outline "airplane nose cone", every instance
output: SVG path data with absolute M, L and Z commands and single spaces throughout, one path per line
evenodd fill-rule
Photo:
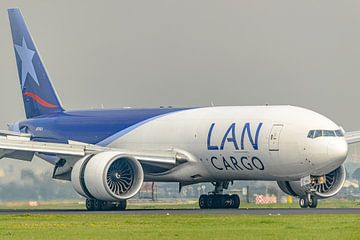
M 347 142 L 343 139 L 334 139 L 328 143 L 328 154 L 329 160 L 330 160 L 334 163 L 342 164 L 345 160 L 347 158 L 348 150 L 348 146 Z

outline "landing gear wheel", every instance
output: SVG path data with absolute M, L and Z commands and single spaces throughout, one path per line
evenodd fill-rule
M 316 208 L 318 204 L 318 201 L 317 197 L 313 196 L 310 196 L 309 207 L 312 208 Z
M 227 208 L 232 208 L 233 202 L 232 197 L 231 199 L 230 195 L 226 194 L 227 195 L 222 195 L 222 200 L 223 204 L 222 207 Z
M 229 183 L 231 182 L 228 181 L 224 182 L 217 182 L 211 183 L 215 186 L 215 190 L 207 195 L 201 195 L 199 198 L 199 205 L 200 209 L 212 209 L 219 208 L 217 209 L 234 208 L 239 208 L 240 204 L 240 199 L 238 195 L 234 194 L 230 196 L 229 194 L 223 194 L 223 189 L 228 189 Z
M 94 209 L 95 211 L 99 211 L 103 210 L 103 201 L 99 200 L 94 200 Z
M 308 208 L 309 206 L 309 201 L 307 196 L 302 196 L 301 198 L 300 196 L 299 203 L 300 207 L 303 208 Z
M 93 211 L 95 210 L 94 201 L 96 200 L 92 199 L 86 199 L 86 204 L 85 202 L 86 206 L 86 209 L 89 211 Z
M 121 200 L 123 201 L 119 201 L 116 207 L 116 209 L 122 211 L 126 209 L 127 204 L 126 200 Z
M 221 209 L 228 208 L 232 208 L 234 209 L 239 208 L 240 204 L 240 200 L 239 196 L 235 194 L 230 196 L 231 195 L 225 194 L 226 195 L 218 194 L 212 194 L 210 195 L 201 195 L 199 199 L 199 205 L 200 209 L 214 209 L 218 208 Z
M 231 208 L 232 208 L 236 209 L 240 207 L 240 197 L 238 195 L 234 194 L 230 196 L 230 197 L 232 201 L 232 203 Z
M 199 199 L 199 205 L 200 209 L 204 209 L 208 208 L 208 204 L 207 204 L 209 196 L 207 195 L 201 195 Z
M 214 195 L 209 195 L 207 199 L 206 206 L 207 204 L 207 208 L 215 208 L 216 205 L 214 201 Z

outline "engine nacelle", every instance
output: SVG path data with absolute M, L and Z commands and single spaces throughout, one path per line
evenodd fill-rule
M 282 191 L 289 195 L 297 197 L 304 196 L 309 189 L 311 189 L 313 195 L 320 199 L 327 198 L 331 197 L 337 194 L 341 189 L 346 179 L 346 172 L 345 168 L 342 164 L 340 167 L 322 177 L 314 176 L 311 177 L 311 182 L 310 186 L 301 186 L 300 181 L 278 181 L 278 185 Z
M 134 196 L 140 189 L 144 179 L 144 175 L 142 167 L 138 160 L 128 155 L 126 155 L 120 152 L 109 151 L 107 152 L 103 152 L 93 155 L 87 156 L 78 161 L 74 166 L 71 173 L 71 182 L 76 192 L 87 198 L 96 199 L 106 201 L 115 201 L 128 199 Z

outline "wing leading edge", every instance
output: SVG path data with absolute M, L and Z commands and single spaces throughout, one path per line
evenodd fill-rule
M 56 178 L 56 175 L 63 175 L 71 170 L 74 164 L 79 160 L 86 156 L 93 155 L 101 152 L 110 151 L 120 151 L 126 155 L 130 155 L 139 161 L 143 165 L 161 168 L 162 169 L 170 169 L 181 163 L 188 161 L 188 158 L 182 153 L 172 149 L 160 151 L 139 151 L 127 149 L 118 149 L 103 147 L 76 142 L 71 142 L 67 144 L 40 142 L 31 141 L 30 136 L 31 135 L 6 131 L 0 131 L 0 159 L 5 158 L 27 161 L 31 161 L 36 153 L 39 156 L 43 155 L 56 157 L 59 161 L 55 162 L 54 176 L 52 177 Z M 66 165 L 60 163 L 66 159 Z
M 352 132 L 347 132 L 345 135 L 346 140 L 348 144 L 352 144 L 359 143 L 360 141 L 360 131 L 354 131 Z

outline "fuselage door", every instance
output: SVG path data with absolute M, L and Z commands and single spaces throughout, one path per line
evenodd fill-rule
M 269 139 L 269 151 L 279 151 L 279 142 L 280 136 L 283 126 L 282 124 L 274 124 L 272 128 Z

